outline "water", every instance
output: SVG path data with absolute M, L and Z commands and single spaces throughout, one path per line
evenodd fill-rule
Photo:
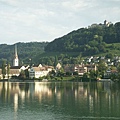
M 93 82 L 89 83 L 75 82 L 55 82 L 57 83 L 51 82 L 35 82 L 27 83 L 23 82 L 23 83 L 0 82 L 0 120 L 115 120 L 120 119 L 120 85 L 115 83 L 107 82 Z

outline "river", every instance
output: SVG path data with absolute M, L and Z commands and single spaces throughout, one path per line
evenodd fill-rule
M 27 83 L 23 82 L 0 82 L 0 120 L 113 120 L 120 119 L 120 85 L 116 83 L 108 82 L 31 82 Z

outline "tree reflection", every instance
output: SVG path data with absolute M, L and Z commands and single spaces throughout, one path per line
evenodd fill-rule
M 54 105 L 55 108 L 59 110 L 59 109 L 63 111 L 62 112 L 67 114 L 67 113 L 75 115 L 81 115 L 83 114 L 87 116 L 87 115 L 98 116 L 116 116 L 114 115 L 120 116 L 118 113 L 119 113 L 120 109 L 120 100 L 119 102 L 120 96 L 120 84 L 113 83 L 109 82 L 83 82 L 85 83 L 79 82 L 54 82 L 52 83 L 48 82 L 42 83 L 44 82 L 22 83 L 12 83 L 8 82 L 4 83 L 5 82 L 0 82 L 0 104 L 6 103 L 7 104 L 14 103 L 14 110 L 16 113 L 21 105 L 27 104 L 27 107 L 29 107 L 29 109 L 35 109 L 33 110 L 39 109 L 39 105 Z M 117 113 L 113 112 L 117 110 Z M 33 107 L 36 106 L 36 108 Z M 42 106 L 41 106 L 41 107 L 45 108 Z

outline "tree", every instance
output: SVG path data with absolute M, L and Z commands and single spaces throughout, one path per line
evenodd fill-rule
M 53 77 L 56 75 L 56 74 L 55 70 L 53 70 L 49 72 L 49 75 Z
M 25 79 L 26 78 L 25 71 L 23 70 L 21 70 L 19 77 L 21 79 Z
M 107 66 L 105 62 L 101 60 L 100 61 L 98 65 L 98 71 L 100 74 L 101 76 L 102 74 L 102 78 L 103 77 L 106 70 L 107 70 Z
M 67 77 L 68 76 L 71 76 L 73 74 L 70 72 L 66 72 Z
M 7 71 L 6 72 L 9 80 L 10 68 L 10 64 L 8 62 L 7 67 Z
M 120 74 L 120 64 L 118 64 L 117 69 L 117 70 Z
M 83 76 L 83 78 L 89 78 L 89 73 L 84 73 Z
M 6 62 L 7 61 L 3 60 L 2 65 L 2 71 L 3 79 L 5 79 L 6 71 Z
M 78 75 L 78 72 L 73 72 L 73 75 Z
M 99 73 L 97 69 L 97 71 L 93 70 L 90 70 L 89 74 L 90 78 L 95 79 L 97 79 L 99 77 Z
M 114 56 L 113 53 L 108 53 L 108 55 L 107 53 L 105 57 L 107 57 L 105 58 L 113 59 Z
M 26 79 L 27 78 L 29 78 L 29 73 L 28 69 L 25 69 L 24 71 Z

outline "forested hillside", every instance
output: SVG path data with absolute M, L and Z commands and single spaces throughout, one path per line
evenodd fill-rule
M 103 24 L 98 24 L 92 25 L 87 28 L 81 28 L 66 35 L 60 38 L 56 39 L 49 43 L 47 42 L 39 42 L 21 43 L 17 43 L 18 53 L 20 64 L 30 64 L 30 62 L 37 65 L 37 64 L 41 64 L 54 65 L 54 66 L 59 62 L 61 62 L 63 64 L 79 64 L 81 61 L 83 57 L 85 57 L 93 55 L 111 57 L 111 58 L 115 55 L 116 55 L 120 56 L 120 22 L 118 22 L 114 24 L 110 23 L 109 25 Z M 1 44 L 0 47 L 0 66 L 2 61 L 4 59 L 6 59 L 12 65 L 14 54 L 14 45 Z
M 18 56 L 20 61 L 20 64 L 25 64 L 31 61 L 28 60 L 31 59 L 31 60 L 37 56 L 37 55 L 43 53 L 44 51 L 44 47 L 49 43 L 47 42 L 30 42 L 28 43 L 16 43 L 17 45 Z M 15 45 L 0 44 L 0 63 L 1 63 L 3 59 L 4 59 L 12 64 L 14 56 Z
M 45 49 L 46 52 L 78 52 L 82 53 L 82 56 L 93 55 L 103 53 L 107 53 L 112 51 L 109 50 L 113 49 L 120 50 L 120 49 L 118 46 L 116 49 L 113 43 L 120 43 L 120 22 L 118 22 L 114 24 L 111 23 L 109 26 L 102 24 L 97 24 L 93 26 L 91 26 L 87 28 L 81 28 L 66 35 L 60 38 L 56 39 L 48 44 Z

